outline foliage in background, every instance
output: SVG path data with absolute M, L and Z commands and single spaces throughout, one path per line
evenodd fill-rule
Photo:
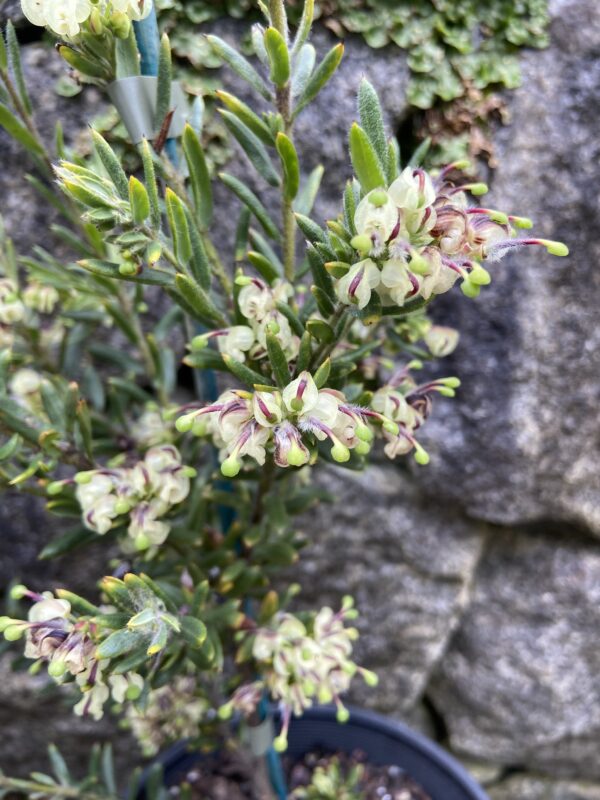
M 350 32 L 362 35 L 369 46 L 377 48 L 392 44 L 407 52 L 411 72 L 407 95 L 408 104 L 425 112 L 434 109 L 434 114 L 425 113 L 412 132 L 418 141 L 432 135 L 433 145 L 428 156 L 428 163 L 442 164 L 464 156 L 479 157 L 494 166 L 487 129 L 490 118 L 504 118 L 501 105 L 496 98 L 490 102 L 489 93 L 502 88 L 513 89 L 520 84 L 519 50 L 524 47 L 545 48 L 548 44 L 548 0 L 489 0 L 483 3 L 476 0 L 317 0 L 314 15 L 341 39 Z M 211 69 L 221 64 L 206 43 L 194 34 L 194 27 L 224 17 L 255 18 L 258 6 L 251 0 L 158 0 L 165 29 L 171 32 L 173 49 L 183 65 L 187 63 Z M 289 5 L 291 18 L 297 17 L 301 4 L 297 0 Z M 212 80 L 204 74 L 205 87 L 209 88 Z

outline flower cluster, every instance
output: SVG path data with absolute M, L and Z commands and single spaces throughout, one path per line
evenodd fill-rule
M 310 373 L 304 371 L 281 392 L 276 390 L 248 392 L 241 390 L 227 390 L 214 404 L 189 411 L 176 422 L 179 432 L 191 431 L 197 435 L 212 434 L 214 442 L 223 452 L 225 457 L 221 469 L 226 476 L 233 477 L 241 470 L 243 457 L 249 456 L 262 465 L 265 461 L 267 446 L 272 445 L 275 463 L 281 467 L 302 466 L 314 460 L 309 448 L 315 441 L 331 440 L 331 457 L 338 462 L 348 462 L 352 448 L 362 454 L 368 452 L 374 435 L 367 421 L 379 423 L 393 433 L 398 433 L 398 426 L 374 410 L 360 408 L 347 403 L 344 394 L 332 389 L 319 389 Z
M 141 747 L 144 756 L 153 756 L 168 742 L 172 742 L 193 737 L 197 734 L 200 721 L 205 717 L 208 710 L 208 703 L 205 698 L 198 696 L 196 678 L 188 675 L 179 675 L 167 685 L 155 690 L 149 691 L 142 710 L 131 703 L 127 709 L 127 722 Z
M 252 655 L 261 665 L 264 686 L 273 698 L 281 703 L 283 716 L 282 732 L 275 742 L 276 749 L 283 750 L 287 747 L 287 732 L 291 714 L 299 715 L 316 700 L 320 703 L 334 702 L 338 710 L 338 719 L 344 722 L 349 716 L 340 699 L 340 695 L 347 691 L 353 677 L 359 673 L 368 684 L 373 685 L 378 681 L 374 673 L 357 666 L 351 659 L 353 642 L 359 635 L 355 628 L 345 626 L 345 622 L 356 617 L 352 598 L 345 597 L 340 611 L 336 613 L 326 606 L 318 612 L 310 630 L 301 620 L 289 613 L 279 612 L 270 627 L 260 628 L 254 635 Z M 253 701 L 260 698 L 259 682 L 242 687 L 232 697 L 229 707 L 247 713 L 251 710 Z
M 235 477 L 242 467 L 244 457 L 250 457 L 262 466 L 265 462 L 268 448 L 272 450 L 275 463 L 281 467 L 300 467 L 315 461 L 314 445 L 319 441 L 331 441 L 331 458 L 340 463 L 350 460 L 351 449 L 362 455 L 369 453 L 376 431 L 380 430 L 387 442 L 385 452 L 391 459 L 415 449 L 415 460 L 422 465 L 428 463 L 428 455 L 415 439 L 414 433 L 430 415 L 433 392 L 452 397 L 460 382 L 455 378 L 443 378 L 418 386 L 406 369 L 399 372 L 390 383 L 376 392 L 368 408 L 349 403 L 342 392 L 326 388 L 319 389 L 310 373 L 304 372 L 282 390 L 258 390 L 252 393 L 244 390 L 228 390 L 219 397 L 215 403 L 189 411 L 177 420 L 176 427 L 181 432 L 189 431 L 198 436 L 211 435 L 214 443 L 221 451 L 221 471 L 228 477 Z
M 458 279 L 462 280 L 461 289 L 469 297 L 478 296 L 481 286 L 488 284 L 492 278 L 480 262 L 497 260 L 512 248 L 527 245 L 543 245 L 554 255 L 567 256 L 568 250 L 563 244 L 543 239 L 515 238 L 515 228 L 530 228 L 531 223 L 529 219 L 507 215 L 492 209 L 469 206 L 466 190 L 478 196 L 488 190 L 484 184 L 468 184 L 457 186 L 447 178 L 461 164 L 448 165 L 434 180 L 421 168 L 407 167 L 389 187 L 371 190 L 360 202 L 354 215 L 356 234 L 350 243 L 361 257 L 337 280 L 336 293 L 342 303 L 364 309 L 375 291 L 383 305 L 401 307 L 409 300 L 419 298 L 426 300 L 450 290 Z
M 179 451 L 172 445 L 152 447 L 146 454 L 144 459 L 131 468 L 119 467 L 110 467 L 78 473 L 75 477 L 77 485 L 76 496 L 82 508 L 84 525 L 100 534 L 108 532 L 122 515 L 129 515 L 128 533 L 133 549 L 142 551 L 163 544 L 169 533 L 171 524 L 163 518 L 172 507 L 182 502 L 189 494 L 191 477 L 195 476 L 195 470 L 182 465 Z
M 238 308 L 241 316 L 246 320 L 247 324 L 238 325 L 200 335 L 194 338 L 191 344 L 192 350 L 198 350 L 206 346 L 208 341 L 214 339 L 221 354 L 230 356 L 237 361 L 244 362 L 247 354 L 253 359 L 259 359 L 266 356 L 266 338 L 267 332 L 275 334 L 288 359 L 297 357 L 300 339 L 292 331 L 288 320 L 277 308 L 278 303 L 286 304 L 294 291 L 290 284 L 280 280 L 275 281 L 272 287 L 259 279 L 241 276 L 235 282 L 242 287 L 238 296 Z
M 48 664 L 48 673 L 56 682 L 61 683 L 72 677 L 83 695 L 73 710 L 79 715 L 89 715 L 97 720 L 102 717 L 104 705 L 111 695 L 119 703 L 126 695 L 130 700 L 139 696 L 143 688 L 143 679 L 135 673 L 111 676 L 105 682 L 102 675 L 109 661 L 96 659 L 96 646 L 93 636 L 95 625 L 87 621 L 78 621 L 71 613 L 71 605 L 67 600 L 55 598 L 52 593 L 36 594 L 22 587 L 21 596 L 36 600 L 29 612 L 27 621 L 0 617 L 0 629 L 8 641 L 15 641 L 25 636 L 26 643 L 24 657 Z
M 79 34 L 82 26 L 93 14 L 99 22 L 103 18 L 111 20 L 115 24 L 121 23 L 121 17 L 131 20 L 140 20 L 144 18 L 150 13 L 152 6 L 152 0 L 101 0 L 93 2 L 89 0 L 21 0 L 22 10 L 27 19 L 35 26 L 48 27 L 59 36 L 73 38 Z

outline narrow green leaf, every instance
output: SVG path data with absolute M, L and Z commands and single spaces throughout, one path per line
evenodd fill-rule
M 386 186 L 385 176 L 379 159 L 366 133 L 358 124 L 354 123 L 351 128 L 349 137 L 351 161 L 356 175 L 365 193 L 374 189 Z
M 181 618 L 181 633 L 187 644 L 194 648 L 201 647 L 205 640 L 207 635 L 207 629 L 203 622 L 195 617 L 194 617 L 188 615 Z
M 234 192 L 239 199 L 247 206 L 270 237 L 276 240 L 280 240 L 280 235 L 276 226 L 270 217 L 267 211 L 258 198 L 246 185 L 236 178 L 226 173 L 221 172 L 219 176 L 223 183 Z
M 42 550 L 37 557 L 41 560 L 48 560 L 60 556 L 89 543 L 97 538 L 97 534 L 81 526 L 61 534 L 49 542 Z
M 307 249 L 307 256 L 314 282 L 327 296 L 332 304 L 336 297 L 332 279 L 330 275 L 325 268 L 323 260 L 318 252 L 310 245 Z
M 306 238 L 311 244 L 318 242 L 327 243 L 327 236 L 325 231 L 311 219 L 299 213 L 295 213 L 295 218 L 299 228 Z
M 427 137 L 416 149 L 413 153 L 409 161 L 409 166 L 417 167 L 421 165 L 429 150 L 432 142 L 431 137 Z
M 304 216 L 308 216 L 311 212 L 318 194 L 324 172 L 323 165 L 317 165 L 311 172 L 305 180 L 298 194 L 294 203 L 294 210 Z
M 0 30 L 0 71 L 6 71 L 8 67 L 8 55 L 7 51 L 4 37 Z
M 267 330 L 266 337 L 267 352 L 275 380 L 277 384 L 280 388 L 284 388 L 290 381 L 290 377 L 288 365 L 288 360 L 278 340 L 276 335 Z
M 204 244 L 195 224 L 191 217 L 191 213 L 187 207 L 185 208 L 192 249 L 192 254 L 189 266 L 189 273 L 205 291 L 209 290 L 211 282 L 211 268 L 209 259 Z
M 176 275 L 176 283 L 179 293 L 184 299 L 194 312 L 194 316 L 202 322 L 210 326 L 227 327 L 227 321 L 204 290 L 196 283 L 186 275 Z
M 319 389 L 326 385 L 328 379 L 330 374 L 331 368 L 331 359 L 327 358 L 317 369 L 313 376 L 315 383 Z
M 230 67 L 244 80 L 248 83 L 267 100 L 271 100 L 271 94 L 267 86 L 258 73 L 246 59 L 232 47 L 219 37 L 209 34 L 206 38 L 214 52 L 230 65 Z
M 305 0 L 303 11 L 291 51 L 293 57 L 299 53 L 307 40 L 310 34 L 314 16 L 314 0 Z
M 290 307 L 290 306 L 279 301 L 276 305 L 279 312 L 285 316 L 290 324 L 292 330 L 297 336 L 302 337 L 304 333 L 304 327 L 299 318 Z
M 143 284 L 164 286 L 167 287 L 172 286 L 174 282 L 174 275 L 157 269 L 144 269 L 139 274 L 129 275 L 130 274 L 122 275 L 119 270 L 120 265 L 116 263 L 108 261 L 96 259 L 84 259 L 77 262 L 79 266 L 92 273 L 99 276 L 114 279 L 131 281 Z
M 305 44 L 296 58 L 292 71 L 291 92 L 292 98 L 301 96 L 307 86 L 314 69 L 316 61 L 316 49 L 310 44 Z
M 285 133 L 279 132 L 276 138 L 276 147 L 281 160 L 284 176 L 284 184 L 285 194 L 288 200 L 292 200 L 296 197 L 299 187 L 299 178 L 300 172 L 298 156 L 294 145 L 291 139 Z
M 145 187 L 135 176 L 131 176 L 129 180 L 129 198 L 133 220 L 136 225 L 140 225 L 149 217 L 151 209 L 149 197 Z
M 82 614 L 90 615 L 97 615 L 101 610 L 95 605 L 84 598 L 74 593 L 64 589 L 56 589 L 57 596 L 61 599 L 66 600 L 70 603 L 71 607 Z
M 115 771 L 112 750 L 110 743 L 106 743 L 103 748 L 101 761 L 102 777 L 104 785 L 109 795 L 116 797 L 118 794 L 116 783 Z
M 251 228 L 249 232 L 249 238 L 251 243 L 255 249 L 268 259 L 270 263 L 276 267 L 281 276 L 283 274 L 284 270 L 282 262 L 275 251 L 270 245 L 268 241 L 256 230 Z
M 14 27 L 10 19 L 6 26 L 6 46 L 8 51 L 9 63 L 13 73 L 19 97 L 28 113 L 32 114 L 32 107 L 23 73 L 19 45 Z M 2 38 L 0 32 L 0 39 Z
M 388 160 L 387 173 L 388 185 L 392 183 L 397 178 L 401 171 L 401 152 L 399 143 L 395 135 L 388 140 Z
M 17 434 L 14 434 L 4 445 L 0 446 L 0 462 L 5 461 L 11 458 L 19 451 L 22 441 L 21 437 Z
M 186 125 L 182 139 L 183 148 L 190 175 L 190 181 L 195 207 L 202 228 L 208 228 L 212 219 L 213 207 L 212 190 L 209 173 L 203 149 L 198 136 L 195 131 L 190 125 Z
M 165 200 L 169 225 L 173 239 L 175 254 L 179 263 L 183 266 L 187 265 L 191 258 L 192 248 L 188 224 L 184 206 L 182 201 L 174 191 L 167 187 L 165 194 Z
M 111 633 L 98 647 L 96 651 L 97 658 L 102 659 L 106 658 L 109 659 L 115 658 L 129 652 L 139 644 L 140 638 L 139 633 L 123 629 Z
M 232 358 L 230 355 L 223 355 L 223 359 L 229 371 L 243 383 L 252 388 L 256 385 L 262 385 L 265 381 L 265 376 L 264 376 Z
M 159 130 L 161 129 L 165 120 L 171 109 L 171 92 L 173 76 L 171 49 L 168 35 L 164 33 L 161 38 L 160 45 L 157 86 L 156 112 L 154 120 L 155 128 Z
M 116 79 L 140 75 L 140 60 L 133 26 L 131 26 L 129 36 L 125 39 L 115 38 L 116 75 Z
M 316 319 L 312 319 L 307 322 L 307 329 L 314 338 L 321 343 L 330 343 L 334 341 L 335 337 L 333 329 L 324 321 Z
M 312 338 L 310 332 L 306 329 L 301 338 L 299 352 L 296 364 L 296 375 L 308 369 L 312 356 Z
M 223 103 L 231 113 L 232 113 L 242 122 L 266 145 L 274 145 L 274 138 L 267 124 L 247 105 L 233 95 L 222 90 L 218 90 L 214 93 Z
M 151 211 L 151 218 L 152 226 L 155 231 L 159 230 L 161 226 L 161 215 L 158 189 L 151 147 L 145 138 L 139 146 L 143 164 L 145 183 L 149 196 Z
M 93 78 L 106 79 L 108 76 L 107 70 L 105 66 L 93 59 L 85 56 L 80 52 L 69 45 L 63 44 L 58 44 L 57 49 L 59 54 L 68 65 L 82 74 Z M 119 77 L 126 77 L 124 75 Z
M 107 172 L 114 184 L 120 197 L 126 201 L 129 197 L 129 186 L 127 176 L 121 165 L 121 161 L 117 156 L 112 148 L 99 132 L 92 128 L 91 130 L 94 148 Z
M 251 217 L 250 210 L 245 206 L 243 206 L 240 212 L 240 214 L 236 228 L 234 251 L 234 259 L 237 264 L 245 259 L 248 246 L 249 231 L 250 217 Z
M 33 154 L 39 157 L 43 156 L 43 149 L 36 139 L 18 120 L 6 105 L 0 104 L 0 126 L 5 129 L 7 133 L 27 150 Z
M 316 301 L 319 312 L 325 318 L 332 316 L 334 309 L 334 305 L 332 301 L 325 291 L 320 286 L 314 285 L 311 288 L 311 292 Z M 310 325 L 311 319 L 307 323 L 307 327 L 314 336 L 313 328 Z
M 294 111 L 294 117 L 313 100 L 334 74 L 343 56 L 344 50 L 344 45 L 339 43 L 330 50 L 323 59 L 312 75 L 301 95 Z
M 68 786 L 72 785 L 72 779 L 66 762 L 57 747 L 53 744 L 48 744 L 48 756 L 55 776 L 60 785 L 64 786 Z
M 278 271 L 266 257 L 255 251 L 249 251 L 246 256 L 250 262 L 264 279 L 266 280 L 268 284 L 272 284 L 281 275 Z
M 370 82 L 363 78 L 360 83 L 358 95 L 358 107 L 361 125 L 367 136 L 381 164 L 387 172 L 388 162 L 388 152 L 383 115 L 379 98 L 376 91 Z
M 220 112 L 226 126 L 230 132 L 238 142 L 259 174 L 272 186 L 276 187 L 280 185 L 280 179 L 274 167 L 270 157 L 264 145 L 256 135 L 235 115 L 231 112 L 221 109 Z
M 265 31 L 264 38 L 264 43 L 268 55 L 270 66 L 270 80 L 279 88 L 283 88 L 289 80 L 290 76 L 290 57 L 287 45 L 285 40 L 279 31 L 275 27 L 270 27 Z

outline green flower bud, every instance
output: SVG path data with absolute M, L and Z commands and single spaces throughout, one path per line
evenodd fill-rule
M 369 426 L 363 423 L 357 423 L 355 430 L 356 436 L 363 441 L 368 443 L 372 441 L 374 437 L 374 433 Z
M 129 276 L 137 274 L 138 270 L 137 266 L 134 262 L 130 261 L 125 261 L 119 265 L 119 273 L 124 276 Z
M 477 286 L 488 285 L 491 283 L 491 277 L 488 271 L 479 264 L 475 264 L 475 265 L 469 274 L 469 279 L 471 283 L 477 285 Z
M 477 285 L 472 283 L 469 279 L 465 279 L 462 283 L 460 288 L 464 295 L 468 297 L 473 298 L 479 296 L 480 292 L 480 287 Z
M 131 22 L 128 16 L 122 12 L 112 12 L 109 23 L 114 35 L 121 39 L 127 39 L 131 28 Z
M 468 188 L 469 192 L 475 196 L 485 195 L 489 190 L 487 184 L 481 182 L 479 183 L 474 183 L 469 185 Z
M 192 339 L 189 346 L 192 351 L 198 351 L 204 349 L 208 344 L 208 338 L 209 338 L 207 334 L 203 334 L 197 336 Z
M 350 450 L 344 445 L 340 442 L 336 442 L 332 448 L 331 451 L 332 458 L 339 463 L 347 462 L 350 458 Z
M 526 217 L 513 216 L 509 217 L 511 222 L 515 227 L 523 229 L 530 229 L 534 226 L 532 220 Z
M 66 671 L 67 667 L 65 662 L 61 660 L 54 660 L 49 663 L 48 668 L 48 673 L 51 677 L 56 678 L 61 678 Z
M 377 189 L 370 192 L 368 196 L 368 200 L 373 206 L 378 207 L 385 205 L 388 200 L 388 195 L 386 191 L 382 189 Z
M 25 630 L 25 625 L 9 625 L 4 631 L 4 636 L 7 641 L 16 641 L 22 638 Z
M 379 679 L 377 675 L 373 672 L 364 668 L 360 670 L 363 679 L 367 685 L 367 686 L 374 687 L 378 685 Z
M 429 455 L 424 449 L 421 445 L 415 442 L 415 451 L 414 458 L 417 463 L 421 465 L 426 465 L 429 463 L 430 459 Z
M 189 432 L 192 428 L 196 419 L 196 413 L 190 413 L 178 418 L 175 423 L 175 427 L 178 432 L 183 433 Z
M 134 542 L 136 550 L 142 551 L 147 550 L 150 545 L 150 541 L 144 533 L 140 532 L 135 538 Z
M 131 509 L 131 505 L 129 501 L 124 498 L 119 498 L 115 504 L 115 510 L 118 515 L 128 514 Z
M 539 239 L 540 243 L 544 245 L 549 253 L 556 256 L 562 257 L 566 257 L 569 253 L 569 249 L 564 243 L 556 241 L 551 240 Z
M 350 243 L 352 247 L 356 250 L 362 255 L 366 255 L 371 251 L 372 245 L 371 238 L 366 234 L 362 234 L 356 236 L 352 238 Z
M 371 446 L 369 442 L 363 441 L 359 441 L 353 450 L 359 455 L 366 455 L 371 451 Z
M 399 431 L 399 427 L 396 423 L 391 420 L 384 420 L 382 428 L 393 435 L 398 435 Z
M 4 632 L 8 627 L 18 622 L 18 621 L 11 618 L 7 616 L 0 616 L 0 633 Z
M 19 600 L 26 596 L 28 591 L 27 587 L 22 584 L 18 584 L 13 586 L 10 591 L 10 595 L 11 599 L 15 600 Z
M 234 455 L 230 455 L 221 465 L 221 470 L 222 474 L 226 477 L 232 478 L 238 475 L 240 471 L 241 467 L 241 463 Z

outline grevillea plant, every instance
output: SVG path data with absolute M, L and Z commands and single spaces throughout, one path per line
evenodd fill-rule
M 304 175 L 294 139 L 294 122 L 335 73 L 344 49 L 338 43 L 317 62 L 309 41 L 313 0 L 307 0 L 298 30 L 290 37 L 283 0 L 272 0 L 253 39 L 260 59 L 254 66 L 229 44 L 212 35 L 206 41 L 256 93 L 256 105 L 219 91 L 224 121 L 267 188 L 259 197 L 246 181 L 225 172 L 218 176 L 240 207 L 233 253 L 221 246 L 233 221 L 213 208 L 211 180 L 204 157 L 200 114 L 191 112 L 179 146 L 170 128 L 173 111 L 169 40 L 162 37 L 157 67 L 154 140 L 141 138 L 141 174 L 128 176 L 106 140 L 92 130 L 93 153 L 87 160 L 66 148 L 59 126 L 51 152 L 38 135 L 12 25 L 0 47 L 1 125 L 34 157 L 31 181 L 63 218 L 51 228 L 62 255 L 38 246 L 20 258 L 4 231 L 0 258 L 0 484 L 5 490 L 29 493 L 61 520 L 77 518 L 45 546 L 42 557 L 57 556 L 90 542 L 106 542 L 111 572 L 86 599 L 64 588 L 41 592 L 15 585 L 11 595 L 23 612 L 0 618 L 5 640 L 22 641 L 33 672 L 44 671 L 75 698 L 74 713 L 99 718 L 109 710 L 123 715 L 148 755 L 170 740 L 188 737 L 206 744 L 241 731 L 263 731 L 271 700 L 278 705 L 282 722 L 273 747 L 285 751 L 289 721 L 314 703 L 336 703 L 340 723 L 349 717 L 342 698 L 356 675 L 373 686 L 377 677 L 353 661 L 356 610 L 350 597 L 340 598 L 338 608 L 299 613 L 293 609 L 299 587 L 281 579 L 303 545 L 293 520 L 325 498 L 314 472 L 323 462 L 361 470 L 381 444 L 388 458 L 411 455 L 424 468 L 430 458 L 418 439 L 437 395 L 452 397 L 460 383 L 456 377 L 418 378 L 426 360 L 451 353 L 459 335 L 428 320 L 426 309 L 435 297 L 458 287 L 471 299 L 492 279 L 486 266 L 513 248 L 540 245 L 555 255 L 567 255 L 564 244 L 517 235 L 531 221 L 476 204 L 486 186 L 461 182 L 459 162 L 430 175 L 414 159 L 402 167 L 396 140 L 387 137 L 377 93 L 365 78 L 358 84 L 358 121 L 350 121 L 348 174 L 338 218 L 325 222 L 312 213 L 323 169 Z M 22 0 L 27 17 L 62 37 L 57 49 L 82 81 L 108 88 L 126 79 L 133 105 L 156 22 L 149 3 L 81 0 Z M 184 365 L 195 381 L 195 393 L 177 380 Z

